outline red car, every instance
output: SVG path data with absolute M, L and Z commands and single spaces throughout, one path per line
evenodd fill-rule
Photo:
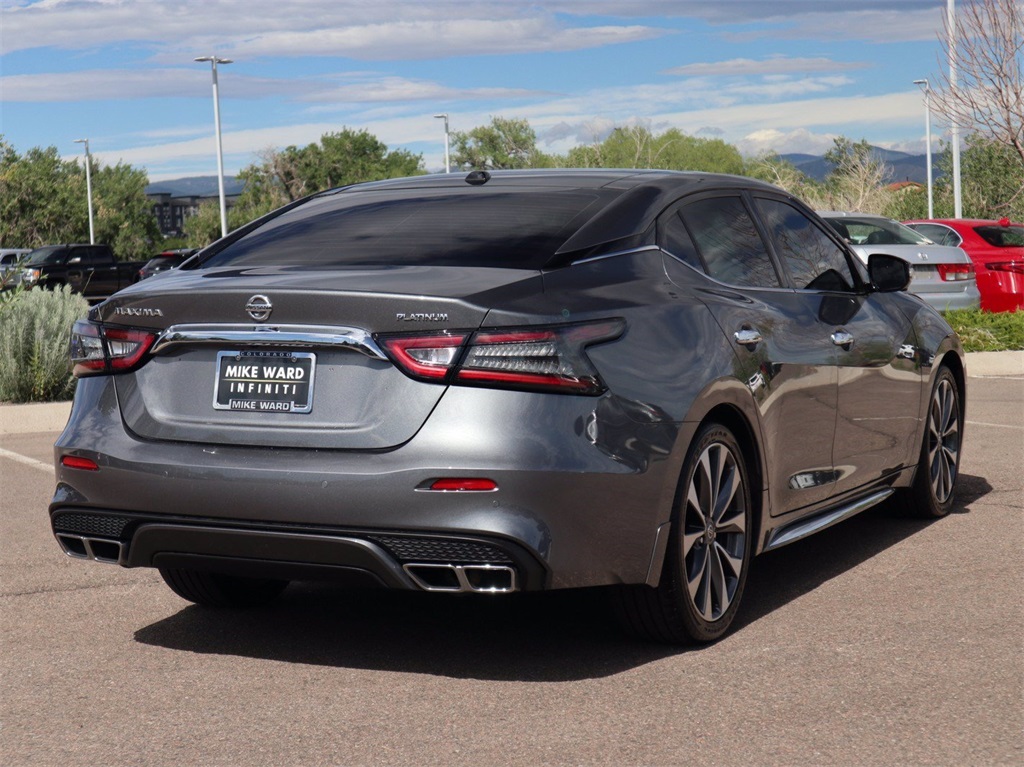
M 1012 223 L 1008 220 L 944 219 L 906 221 L 906 225 L 924 235 L 938 244 L 959 246 L 969 255 L 975 266 L 978 287 L 981 294 L 981 308 L 986 311 L 995 312 L 1020 310 L 1024 305 L 1024 225 Z

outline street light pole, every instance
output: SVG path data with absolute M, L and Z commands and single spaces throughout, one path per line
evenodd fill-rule
M 84 144 L 85 154 L 85 164 L 87 187 L 87 199 L 90 240 L 90 244 L 95 244 L 94 219 L 91 185 L 91 157 L 89 147 L 89 138 L 74 140 L 74 143 L 80 143 Z
M 931 135 L 931 118 L 930 98 L 931 92 L 930 85 L 927 79 L 913 81 L 922 89 L 925 98 L 926 134 L 927 153 L 926 151 L 928 210 L 928 219 L 934 218 L 933 190 L 932 142 Z
M 445 143 L 445 173 L 450 173 L 450 152 L 449 129 L 449 117 L 448 113 L 443 113 L 439 114 L 435 114 L 433 117 L 444 120 Z
M 959 125 L 954 117 L 951 127 L 951 135 L 953 170 L 954 212 L 954 218 L 958 219 L 962 218 L 962 196 Z M 948 0 L 947 7 L 947 14 L 949 65 L 949 86 L 955 91 L 957 84 L 956 49 L 956 25 L 955 0 Z
M 223 159 L 219 102 L 217 65 L 234 63 L 231 59 L 220 58 L 214 55 L 194 58 L 195 62 L 210 62 L 212 69 L 212 86 L 214 109 L 218 172 L 219 200 L 222 238 L 228 234 L 224 180 Z

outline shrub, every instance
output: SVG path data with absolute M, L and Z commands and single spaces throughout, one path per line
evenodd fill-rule
M 1024 311 L 992 313 L 978 310 L 954 310 L 944 312 L 945 318 L 960 336 L 965 352 L 984 351 L 1024 350 Z
M 54 290 L 31 290 L 14 295 L 0 303 L 0 401 L 24 402 L 65 400 L 71 398 L 74 390 L 74 380 L 69 371 L 68 350 L 71 327 L 76 320 L 85 316 L 88 310 L 88 302 L 65 286 Z

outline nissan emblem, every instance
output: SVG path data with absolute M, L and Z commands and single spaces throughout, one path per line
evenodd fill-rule
M 253 320 L 262 322 L 268 319 L 272 313 L 273 307 L 269 299 L 263 295 L 254 295 L 248 301 L 245 307 L 246 311 Z

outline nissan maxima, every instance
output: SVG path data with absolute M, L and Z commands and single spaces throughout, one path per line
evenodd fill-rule
M 931 518 L 947 514 L 953 503 L 963 436 L 966 367 L 959 339 L 937 312 L 908 292 L 907 262 L 881 253 L 862 264 L 835 230 L 781 189 L 745 178 L 664 171 L 559 170 L 435 175 L 362 184 L 314 194 L 239 229 L 158 280 L 140 282 L 97 306 L 74 327 L 70 355 L 78 382 L 71 417 L 55 446 L 57 486 L 48 514 L 58 543 L 69 557 L 158 570 L 171 590 L 205 606 L 250 607 L 275 599 L 290 581 L 327 579 L 358 587 L 495 595 L 584 587 L 607 586 L 616 612 L 634 633 L 665 642 L 708 642 L 723 636 L 738 612 L 752 558 L 819 531 L 886 500 Z

